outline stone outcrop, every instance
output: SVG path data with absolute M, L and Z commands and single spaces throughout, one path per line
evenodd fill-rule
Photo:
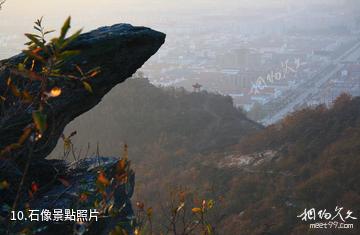
M 60 177 L 52 185 L 49 189 L 30 203 L 31 207 L 41 211 L 45 209 L 52 211 L 59 208 L 66 209 L 73 209 L 74 212 L 83 209 L 87 210 L 88 215 L 90 210 L 95 210 L 99 213 L 99 208 L 94 208 L 94 200 L 101 200 L 97 187 L 97 178 L 99 170 L 104 171 L 107 176 L 112 176 L 119 159 L 112 157 L 99 157 L 93 156 L 73 163 L 67 166 L 67 170 L 65 175 Z M 135 174 L 131 169 L 128 174 L 127 181 L 115 187 L 115 178 L 109 178 L 111 183 L 106 191 L 108 196 L 113 193 L 113 200 L 108 199 L 108 204 L 111 205 L 111 212 L 97 216 L 97 220 L 87 221 L 83 223 L 78 223 L 71 221 L 32 222 L 21 224 L 25 228 L 31 226 L 43 229 L 39 234 L 60 234 L 81 234 L 108 235 L 118 224 L 129 234 L 133 234 L 134 226 L 136 224 L 135 217 L 132 207 L 131 200 L 134 191 L 135 181 Z M 84 202 L 80 201 L 81 195 L 85 191 L 88 193 Z M 65 178 L 67 183 L 61 183 Z
M 143 27 L 135 27 L 128 24 L 118 24 L 110 27 L 103 27 L 87 33 L 81 34 L 78 39 L 67 47 L 72 50 L 80 50 L 80 54 L 76 56 L 64 66 L 64 73 L 73 71 L 74 65 L 79 65 L 85 72 L 97 66 L 101 68 L 101 73 L 89 81 L 92 89 L 92 93 L 73 82 L 59 79 L 55 81 L 57 86 L 61 88 L 62 92 L 60 96 L 50 100 L 44 111 L 47 116 L 47 127 L 41 139 L 36 143 L 32 153 L 32 158 L 17 209 L 22 211 L 24 203 L 30 200 L 32 208 L 40 209 L 63 208 L 71 209 L 73 204 L 79 199 L 79 183 L 86 181 L 89 187 L 94 187 L 96 179 L 96 171 L 88 169 L 92 162 L 86 162 L 70 170 L 68 164 L 59 160 L 49 160 L 45 159 L 54 148 L 63 132 L 65 126 L 75 118 L 97 105 L 106 94 L 115 86 L 133 75 L 161 46 L 165 40 L 165 34 Z M 17 142 L 25 127 L 32 123 L 32 108 L 9 97 L 1 103 L 0 112 L 0 149 Z M 15 151 L 11 151 L 7 156 L 0 158 L 0 182 L 6 180 L 11 185 L 9 190 L 0 190 L 0 205 L 3 209 L 5 205 L 11 206 L 17 193 L 17 189 L 24 170 L 24 166 L 29 153 L 25 143 L 23 147 Z M 128 222 L 133 219 L 133 213 L 130 202 L 134 185 L 134 174 L 131 173 L 126 184 L 118 188 L 115 192 L 114 208 L 122 208 L 121 212 L 115 217 L 103 220 L 90 234 L 108 234 L 118 221 Z M 20 54 L 0 62 L 0 95 L 5 94 L 9 88 L 6 83 L 9 76 L 11 68 L 24 60 L 25 54 Z M 20 90 L 25 87 L 32 93 L 36 93 L 39 89 L 39 82 L 31 82 L 18 75 L 12 78 Z M 73 229 L 73 225 L 67 226 L 61 223 L 53 223 L 43 234 L 63 234 L 66 228 Z M 35 199 L 29 198 L 28 190 L 33 180 L 41 186 Z M 7 223 L 7 212 L 0 209 L 0 233 L 5 231 L 4 227 Z M 58 175 L 67 178 L 70 186 L 59 184 Z M 101 164 L 104 169 L 111 169 L 115 164 Z M 125 226 L 130 235 L 132 230 Z M 95 229 L 102 227 L 100 231 Z
M 110 91 L 113 87 L 129 78 L 139 68 L 159 49 L 164 42 L 165 38 L 165 34 L 143 27 L 136 27 L 126 24 L 118 24 L 110 27 L 103 27 L 87 33 L 82 34 L 75 42 L 70 45 L 68 49 L 73 49 L 80 50 L 81 53 L 71 60 L 65 70 L 73 71 L 74 64 L 80 65 L 84 72 L 99 66 L 101 69 L 101 73 L 90 81 L 93 93 L 89 92 L 82 87 L 62 80 L 56 81 L 58 86 L 62 88 L 62 95 L 52 100 L 49 105 L 52 108 L 47 110 L 48 127 L 41 141 L 35 146 L 33 159 L 44 159 L 53 149 L 62 133 L 65 126 L 76 117 L 89 110 L 99 103 L 104 95 Z M 31 107 L 22 107 L 22 104 L 13 104 L 13 99 L 6 99 L 0 110 L 1 114 L 0 121 L 0 149 L 17 142 L 25 127 L 32 122 Z M 25 54 L 21 54 L 0 62 L 0 95 L 4 94 L 8 88 L 6 84 L 7 79 L 10 73 L 10 67 L 16 65 L 24 59 Z M 12 153 L 11 158 L 21 160 L 27 153 L 23 149 Z M 24 79 L 17 77 L 15 82 L 21 87 L 29 86 Z M 31 86 L 32 91 L 39 89 L 35 81 Z

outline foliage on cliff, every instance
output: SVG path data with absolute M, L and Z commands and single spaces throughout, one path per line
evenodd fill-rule
M 106 186 L 110 186 L 104 172 L 100 172 L 97 180 L 92 177 L 90 181 L 95 182 L 98 189 L 92 191 L 92 195 L 82 193 L 79 198 L 77 186 L 82 185 L 89 172 L 82 172 L 76 161 L 73 173 L 68 172 L 73 168 L 64 161 L 49 161 L 44 159 L 60 137 L 67 143 L 77 132 L 73 132 L 68 138 L 62 134 L 64 126 L 77 116 L 95 106 L 112 87 L 130 77 L 149 57 L 155 53 L 165 40 L 165 35 L 144 27 L 136 27 L 126 24 L 119 24 L 108 27 L 103 27 L 85 34 L 80 34 L 82 30 L 76 31 L 72 36 L 66 37 L 67 33 L 70 28 L 70 16 L 65 22 L 60 31 L 60 36 L 47 41 L 46 36 L 54 31 L 46 31 L 42 24 L 42 18 L 36 21 L 34 27 L 36 32 L 24 34 L 30 41 L 25 44 L 29 47 L 19 55 L 0 61 L 0 207 L 0 233 L 10 234 L 27 230 L 21 234 L 29 234 L 41 232 L 48 233 L 42 229 L 38 230 L 34 223 L 28 224 L 23 222 L 24 217 L 18 218 L 20 222 L 13 219 L 11 223 L 9 214 L 19 210 L 25 211 L 22 215 L 27 214 L 32 209 L 52 209 L 56 202 L 60 202 L 60 209 L 73 209 L 72 202 L 83 201 L 91 197 L 98 197 L 93 192 L 99 192 L 103 197 L 103 203 L 99 202 L 101 211 L 108 212 L 107 205 L 101 205 L 110 200 L 116 201 L 110 206 L 118 209 L 119 215 L 116 222 L 133 219 L 130 201 L 131 194 L 127 189 L 133 187 L 133 174 L 126 160 L 119 160 L 117 171 L 111 175 L 112 182 L 111 193 L 105 193 Z M 47 204 L 48 193 L 52 198 L 56 193 L 56 198 L 51 203 Z M 94 68 L 91 64 L 103 65 L 101 75 L 97 76 L 100 72 L 99 66 Z M 59 192 L 58 180 L 65 188 L 64 192 Z M 56 229 L 54 234 L 64 232 L 64 225 L 60 230 Z M 105 218 L 105 223 L 110 227 L 112 221 Z M 132 178 L 130 186 L 128 186 L 128 178 Z M 127 231 L 132 233 L 132 229 L 128 225 Z M 75 190 L 70 196 L 69 189 Z M 66 201 L 72 205 L 66 207 Z M 74 179 L 72 173 L 77 175 Z

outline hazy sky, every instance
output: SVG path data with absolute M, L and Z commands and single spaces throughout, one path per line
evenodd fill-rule
M 133 22 L 140 24 L 147 24 L 147 17 L 159 16 L 158 17 L 166 16 L 177 17 L 180 21 L 183 14 L 189 13 L 196 14 L 197 12 L 201 14 L 207 11 L 218 12 L 225 12 L 228 10 L 234 10 L 242 8 L 263 7 L 265 8 L 283 6 L 290 2 L 292 4 L 296 3 L 298 4 L 318 2 L 343 1 L 341 0 L 241 0 L 32 0 L 28 1 L 24 0 L 7 0 L 0 14 L 0 21 L 8 20 L 15 24 L 27 24 L 31 26 L 31 22 L 27 22 L 28 18 L 32 20 L 40 16 L 45 16 L 48 22 L 61 24 L 59 20 L 71 14 L 76 19 L 75 24 L 92 27 L 95 25 L 111 24 L 122 21 Z
M 217 15 L 223 15 L 231 17 L 235 15 L 241 23 L 240 17 L 257 11 L 261 9 L 268 14 L 276 16 L 281 8 L 285 9 L 288 3 L 295 4 L 316 3 L 343 0 L 236 0 L 32 0 L 28 1 L 24 0 L 7 0 L 0 12 L 0 38 L 9 35 L 14 35 L 22 40 L 17 41 L 25 41 L 23 34 L 26 32 L 31 32 L 34 20 L 44 15 L 44 23 L 47 29 L 59 29 L 66 17 L 71 15 L 73 19 L 72 24 L 74 30 L 83 27 L 85 32 L 95 28 L 106 25 L 110 25 L 123 22 L 147 26 L 165 32 L 170 28 L 174 29 L 188 20 L 192 23 L 194 28 L 199 24 L 206 24 L 207 22 L 200 17 L 204 15 L 210 16 Z M 16 49 L 22 48 L 24 46 L 20 42 Z M 0 51 L 0 56 L 10 56 L 6 54 Z
M 263 6 L 274 6 L 287 0 L 179 0 L 103 0 L 99 1 L 95 0 L 33 0 L 29 1 L 21 0 L 7 0 L 2 11 L 0 13 L 1 21 L 4 19 L 33 19 L 40 16 L 45 16 L 49 22 L 53 22 L 53 20 L 64 19 L 67 15 L 71 14 L 78 23 L 86 26 L 97 25 L 110 24 L 121 21 L 136 21 L 136 23 L 141 23 L 146 24 L 146 17 L 156 15 L 170 15 L 177 17 L 181 20 L 181 13 L 192 12 L 203 12 L 209 10 L 217 11 L 221 12 L 236 7 Z
M 276 5 L 287 0 L 33 0 L 29 1 L 21 0 L 7 0 L 0 12 L 0 36 L 9 35 L 15 35 L 22 38 L 25 32 L 31 32 L 34 20 L 44 15 L 44 23 L 47 29 L 58 29 L 67 16 L 71 15 L 73 19 L 72 24 L 74 29 L 80 28 L 84 27 L 84 32 L 100 26 L 109 25 L 122 22 L 148 26 L 163 31 L 167 28 L 162 26 L 172 21 L 180 25 L 185 18 L 189 16 L 193 18 L 205 14 L 227 14 L 228 11 L 239 12 L 239 15 L 246 11 L 237 10 L 237 9 L 258 6 L 267 7 Z

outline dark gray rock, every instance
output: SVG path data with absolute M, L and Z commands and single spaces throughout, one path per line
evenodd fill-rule
M 27 201 L 28 187 L 33 180 L 47 186 L 40 190 L 38 199 L 32 202 L 34 207 L 50 209 L 56 207 L 70 209 L 77 195 L 80 180 L 87 181 L 89 185 L 94 184 L 93 171 L 78 166 L 70 171 L 64 162 L 45 159 L 56 145 L 66 125 L 78 116 L 89 110 L 99 103 L 103 97 L 115 86 L 133 75 L 161 46 L 165 40 L 165 34 L 143 27 L 136 27 L 126 24 L 119 24 L 109 27 L 104 27 L 81 35 L 74 43 L 70 44 L 68 49 L 76 49 L 82 52 L 65 65 L 64 72 L 66 73 L 74 70 L 74 65 L 80 65 L 84 72 L 99 66 L 101 69 L 101 73 L 89 81 L 94 93 L 87 92 L 81 84 L 63 79 L 55 79 L 56 86 L 62 89 L 62 95 L 50 100 L 44 111 L 47 116 L 47 128 L 41 139 L 35 144 L 30 165 L 18 206 L 19 209 L 23 208 L 23 203 Z M 24 60 L 24 54 L 20 54 L 9 59 L 0 61 L 0 94 L 8 98 L 0 106 L 0 150 L 9 145 L 17 142 L 25 127 L 32 123 L 32 114 L 33 107 L 20 102 L 9 94 L 6 82 L 10 74 L 11 68 Z M 8 190 L 0 190 L 0 233 L 7 222 L 5 205 L 12 206 L 26 161 L 29 155 L 29 144 L 25 143 L 21 148 L 0 158 L 0 181 L 7 180 L 11 186 Z M 99 234 L 109 231 L 110 227 L 116 222 L 121 221 L 130 222 L 133 216 L 130 201 L 132 195 L 134 182 L 134 174 L 131 174 L 128 183 L 116 190 L 116 199 L 114 206 L 123 208 L 122 212 L 115 217 L 102 221 L 101 230 L 92 234 Z M 39 89 L 39 82 L 31 82 L 18 75 L 11 78 L 20 90 L 25 87 L 32 93 L 36 93 Z M 72 234 L 73 225 L 58 224 L 60 230 L 55 225 L 44 234 L 67 234 L 67 227 Z M 73 186 L 69 189 L 52 181 L 59 175 L 66 175 Z M 89 166 L 89 162 L 82 162 L 84 166 Z
M 66 125 L 76 117 L 89 110 L 99 103 L 104 95 L 110 91 L 113 87 L 129 78 L 139 68 L 161 47 L 165 40 L 165 34 L 143 27 L 136 27 L 126 24 L 119 24 L 109 27 L 103 27 L 85 34 L 80 35 L 77 41 L 70 45 L 68 49 L 77 49 L 82 52 L 77 56 L 66 66 L 64 71 L 73 71 L 74 64 L 80 65 L 85 72 L 97 66 L 101 66 L 101 73 L 90 81 L 93 91 L 92 95 L 81 86 L 65 80 L 56 80 L 57 86 L 61 87 L 62 91 L 62 95 L 52 100 L 46 110 L 48 118 L 48 127 L 42 139 L 35 145 L 33 159 L 43 159 L 52 151 L 56 144 Z M 22 133 L 24 128 L 32 121 L 31 112 L 33 107 L 27 107 L 20 103 L 13 105 L 14 99 L 8 98 L 2 106 L 0 110 L 0 149 L 17 142 Z M 16 65 L 24 59 L 24 55 L 20 54 L 9 59 L 0 61 L 0 95 L 4 95 L 8 89 L 6 82 L 10 72 L 10 67 Z M 20 77 L 12 77 L 19 87 L 31 87 L 31 92 L 36 92 L 39 84 L 34 81 L 30 86 L 27 80 Z M 28 154 L 25 148 L 13 152 L 10 157 L 21 162 Z
M 128 175 L 128 179 L 125 183 L 118 184 L 114 177 L 114 173 L 119 159 L 110 157 L 90 157 L 71 164 L 63 163 L 66 167 L 66 172 L 62 173 L 62 176 L 56 176 L 55 181 L 49 185 L 48 189 L 40 191 L 31 199 L 26 193 L 22 197 L 22 201 L 27 202 L 32 210 L 38 210 L 37 215 L 43 210 L 48 210 L 52 213 L 56 209 L 62 209 L 63 214 L 66 209 L 71 209 L 76 213 L 77 210 L 85 210 L 96 209 L 99 213 L 102 206 L 95 207 L 94 202 L 97 200 L 102 202 L 102 195 L 98 192 L 97 179 L 99 170 L 103 171 L 109 179 L 110 184 L 105 191 L 108 196 L 106 208 L 112 207 L 111 212 L 106 209 L 98 216 L 98 221 L 93 220 L 80 223 L 68 220 L 60 221 L 29 221 L 22 221 L 16 225 L 12 223 L 11 232 L 16 233 L 26 228 L 30 228 L 36 234 L 42 235 L 51 234 L 57 235 L 68 234 L 81 234 L 96 235 L 101 234 L 108 235 L 119 224 L 129 235 L 133 234 L 134 226 L 136 222 L 131 203 L 131 198 L 134 191 L 135 179 L 135 175 L 133 171 L 129 170 Z M 80 195 L 85 192 L 88 197 L 84 202 L 79 200 Z M 26 209 L 22 206 L 17 209 L 23 211 Z M 58 179 L 65 180 L 65 184 Z M 52 181 L 49 177 L 47 180 Z M 113 197 L 109 196 L 113 193 Z

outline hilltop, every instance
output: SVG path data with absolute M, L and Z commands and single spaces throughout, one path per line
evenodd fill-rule
M 263 128 L 262 126 L 248 119 L 241 109 L 235 108 L 231 98 L 203 91 L 199 92 L 189 92 L 182 88 L 166 88 L 153 86 L 146 78 L 131 78 L 114 89 L 104 98 L 99 105 L 73 122 L 66 128 L 65 133 L 77 131 L 77 135 L 74 139 L 75 147 L 86 149 L 88 141 L 92 150 L 99 144 L 101 155 L 116 155 L 120 150 L 115 148 L 125 141 L 130 147 L 130 151 L 139 150 L 138 154 L 142 154 L 145 147 L 158 144 L 170 151 L 176 151 L 183 148 L 193 153 L 200 153 L 220 150 L 237 143 L 242 137 Z M 61 154 L 61 141 L 56 153 Z

